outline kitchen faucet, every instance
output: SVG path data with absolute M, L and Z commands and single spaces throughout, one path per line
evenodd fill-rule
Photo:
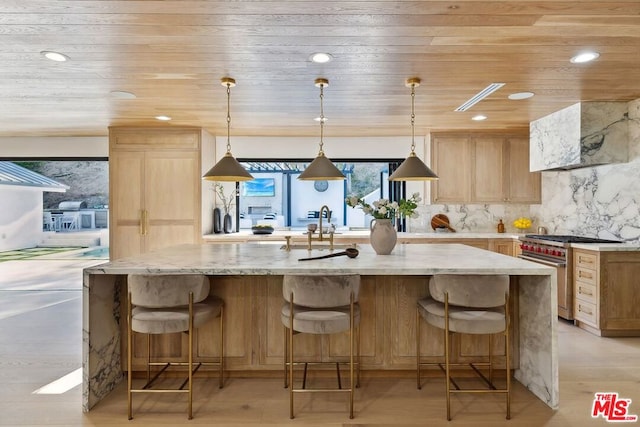
M 329 225 L 330 223 L 331 215 L 331 211 L 327 205 L 323 205 L 320 209 L 319 214 L 319 231 L 320 241 L 322 241 L 323 229 L 323 211 L 327 211 L 327 218 Z
M 319 233 L 318 241 L 324 241 L 323 234 L 323 212 L 326 211 L 327 215 L 327 220 L 330 225 L 331 217 L 331 211 L 327 205 L 323 205 L 320 209 L 319 214 L 319 225 L 318 229 Z M 329 232 L 330 250 L 333 250 L 333 240 L 334 236 L 333 227 L 329 227 Z M 313 238 L 313 234 L 310 230 L 307 235 L 308 237 L 308 250 L 311 250 L 312 242 Z

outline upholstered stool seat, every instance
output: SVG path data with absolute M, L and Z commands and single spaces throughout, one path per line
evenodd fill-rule
M 346 306 L 323 309 L 315 309 L 311 310 L 307 307 L 296 305 L 292 306 L 294 311 L 293 327 L 296 332 L 315 334 L 330 334 L 348 331 L 350 327 L 350 307 Z M 291 305 L 285 302 L 282 307 L 281 319 L 284 325 L 289 324 L 290 320 Z M 357 326 L 360 321 L 360 308 L 357 304 L 354 308 L 354 320 Z
M 506 418 L 510 419 L 510 392 L 511 386 L 509 328 L 509 275 L 454 275 L 444 274 L 433 276 L 429 283 L 430 296 L 417 301 L 416 320 L 416 335 L 417 387 L 421 389 L 421 366 L 433 364 L 421 362 L 420 324 L 422 318 L 429 324 L 444 331 L 445 350 L 444 359 L 444 369 L 441 363 L 435 364 L 445 371 L 447 419 L 451 421 L 451 393 L 503 393 L 506 397 Z M 468 364 L 485 382 L 488 388 L 461 389 L 451 376 L 451 367 L 465 364 L 451 362 L 451 348 L 450 337 L 452 333 L 473 334 L 485 334 L 489 336 L 489 361 Z M 505 343 L 505 360 L 506 386 L 498 389 L 493 382 L 493 373 L 492 334 L 504 333 Z M 489 368 L 489 379 L 477 368 L 481 366 Z M 455 389 L 451 388 L 452 383 Z
M 207 276 L 196 274 L 156 275 L 151 274 L 132 274 L 127 277 L 128 293 L 127 319 L 128 331 L 127 360 L 128 419 L 132 419 L 132 393 L 188 393 L 187 405 L 188 419 L 192 418 L 193 373 L 203 365 L 217 365 L 219 369 L 219 385 L 222 389 L 224 377 L 224 303 L 219 297 L 209 296 L 210 286 Z M 167 334 L 184 332 L 188 334 L 188 353 L 186 362 L 167 362 L 151 361 L 151 347 L 150 336 L 156 334 Z M 193 354 L 193 335 L 196 328 L 205 326 L 210 320 L 220 317 L 219 343 L 220 353 L 219 362 L 197 362 L 194 369 Z M 147 334 L 147 373 L 146 384 L 140 388 L 133 388 L 133 332 Z M 178 389 L 165 389 L 151 386 L 165 370 L 173 365 L 188 366 L 188 377 Z M 151 366 L 163 367 L 151 378 Z
M 360 309 L 358 303 L 360 280 L 360 275 L 285 275 L 283 279 L 283 291 L 284 303 L 281 310 L 281 317 L 284 327 L 284 369 L 285 387 L 289 387 L 290 397 L 290 418 L 294 419 L 294 392 L 349 392 L 349 417 L 353 419 L 354 374 L 354 369 L 357 364 L 359 375 L 359 361 L 354 360 L 359 357 L 359 335 Z M 311 389 L 306 387 L 307 362 L 305 364 L 304 375 L 301 389 L 294 387 L 294 335 L 303 333 L 312 334 L 333 334 L 343 332 L 349 332 L 349 388 L 342 388 L 338 362 L 336 366 L 338 374 L 338 388 Z M 358 333 L 357 356 L 354 356 L 354 334 Z
M 504 310 L 496 309 L 479 310 L 466 307 L 449 306 L 449 330 L 452 332 L 472 334 L 492 334 L 504 331 Z M 421 315 L 428 323 L 441 329 L 445 329 L 445 310 L 443 304 L 429 297 L 418 301 L 418 309 Z
M 189 316 L 188 307 L 175 307 L 171 308 L 155 309 L 143 307 L 135 307 L 132 311 L 132 329 L 137 332 L 149 334 L 164 334 L 182 332 L 189 330 Z M 193 325 L 196 329 L 205 323 L 210 319 L 220 316 L 224 303 L 219 297 L 211 296 L 199 303 L 193 304 Z

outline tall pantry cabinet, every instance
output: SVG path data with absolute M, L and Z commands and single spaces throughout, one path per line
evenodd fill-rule
M 110 191 L 110 208 L 111 212 L 110 237 L 111 260 L 147 252 L 154 249 L 178 244 L 199 242 L 201 237 L 201 212 L 200 207 L 202 183 L 200 154 L 203 138 L 209 137 L 201 128 L 159 128 L 111 127 L 109 131 Z

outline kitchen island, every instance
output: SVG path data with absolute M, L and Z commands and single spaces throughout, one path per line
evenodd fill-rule
M 366 244 L 357 245 L 360 253 L 354 260 L 346 257 L 300 262 L 299 258 L 327 254 L 329 249 L 308 251 L 304 249 L 282 250 L 278 245 L 234 244 L 219 245 L 199 244 L 173 247 L 84 269 L 83 304 L 83 409 L 87 411 L 111 391 L 123 379 L 124 329 L 122 311 L 126 297 L 126 275 L 132 273 L 173 274 L 182 273 L 200 273 L 210 277 L 212 292 L 225 300 L 227 321 L 225 357 L 230 372 L 241 372 L 245 375 L 282 374 L 282 326 L 280 316 L 282 275 L 289 274 L 362 274 L 361 298 L 362 320 L 362 366 L 365 371 L 407 371 L 415 368 L 415 301 L 428 294 L 428 278 L 439 273 L 468 274 L 507 274 L 511 276 L 515 310 L 513 342 L 517 356 L 515 378 L 553 409 L 558 405 L 557 303 L 555 270 L 538 264 L 460 244 L 426 244 L 398 245 L 390 255 L 379 256 Z M 327 359 L 344 353 L 344 339 L 324 341 L 312 338 L 302 346 L 308 354 Z M 441 333 L 424 328 L 427 335 L 423 342 L 432 344 L 425 351 L 434 357 L 442 354 Z M 196 340 L 197 356 L 203 360 L 216 355 L 212 339 L 203 336 Z M 467 341 L 461 348 L 468 350 L 481 345 Z M 162 351 L 170 351 L 171 346 L 160 347 Z

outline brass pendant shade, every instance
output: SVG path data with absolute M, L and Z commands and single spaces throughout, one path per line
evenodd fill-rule
M 323 90 L 325 86 L 328 86 L 328 80 L 321 78 L 315 80 L 315 85 L 320 88 L 320 104 L 321 108 L 320 115 L 320 135 L 319 152 L 317 156 L 309 165 L 298 177 L 299 180 L 343 180 L 347 177 L 325 156 L 323 149 L 323 137 L 324 123 L 326 120 L 323 111 Z
M 246 171 L 238 161 L 234 158 L 229 150 L 202 178 L 206 180 L 217 181 L 230 181 L 232 182 L 254 180 L 253 176 Z
M 318 155 L 299 176 L 298 179 L 303 180 L 341 180 L 345 179 L 344 174 L 326 157 L 322 151 Z
M 411 152 L 407 158 L 388 178 L 389 181 L 423 181 L 438 180 L 437 175 L 415 154 L 415 87 L 419 86 L 420 82 L 420 78 L 411 78 L 406 80 L 406 86 L 411 87 L 411 96 L 412 100 L 411 115 L 411 125 L 412 137 Z
M 214 181 L 232 181 L 230 182 L 254 180 L 254 177 L 248 172 L 247 172 L 233 156 L 231 152 L 230 139 L 230 125 L 231 121 L 230 114 L 230 88 L 235 86 L 235 80 L 229 77 L 225 77 L 221 79 L 221 84 L 227 88 L 227 140 L 226 153 L 203 177 L 202 179 Z

